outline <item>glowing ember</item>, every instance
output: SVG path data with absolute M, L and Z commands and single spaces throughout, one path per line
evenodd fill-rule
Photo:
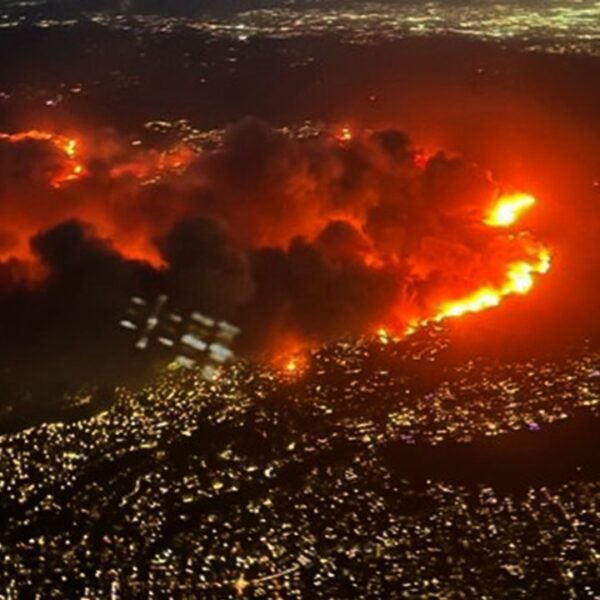
M 516 194 L 502 197 L 498 203 L 493 208 L 485 220 L 485 224 L 494 227 L 507 227 L 512 225 L 517 222 L 522 213 L 536 203 L 536 199 L 532 196 L 527 194 Z
M 387 329 L 383 327 L 378 329 L 377 334 L 379 341 L 383 344 L 385 344 L 389 343 L 390 339 L 390 335 Z
M 65 152 L 69 157 L 70 158 L 75 158 L 77 154 L 77 141 L 74 139 L 69 139 L 66 143 L 63 148 Z
M 343 127 L 339 132 L 337 136 L 337 139 L 341 142 L 348 142 L 352 141 L 353 137 L 353 133 L 351 129 L 348 127 Z
M 297 349 L 290 351 L 285 355 L 280 355 L 272 361 L 274 367 L 290 377 L 299 375 L 306 367 L 308 358 L 306 352 L 308 349 L 308 345 L 304 345 L 301 349 Z
M 290 359 L 287 363 L 285 367 L 286 371 L 291 374 L 297 372 L 298 368 L 298 361 L 295 359 Z

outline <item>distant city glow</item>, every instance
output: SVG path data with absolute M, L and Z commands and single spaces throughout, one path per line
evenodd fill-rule
M 549 0 L 543 3 L 442 2 L 438 0 L 424 4 L 416 2 L 391 3 L 382 1 L 342 3 L 337 7 L 330 4 L 297 7 L 292 3 L 282 2 L 281 6 L 227 11 L 222 14 L 205 13 L 201 18 L 154 14 L 132 14 L 125 20 L 111 12 L 99 12 L 89 15 L 96 24 L 117 29 L 145 29 L 158 33 L 168 33 L 184 28 L 189 31 L 236 39 L 244 43 L 252 37 L 275 37 L 280 39 L 334 33 L 355 43 L 367 43 L 377 40 L 419 36 L 452 35 L 495 41 L 510 41 L 522 45 L 529 50 L 542 50 L 559 53 L 581 53 L 600 54 L 598 27 L 600 20 L 600 4 L 592 0 L 569 2 L 562 0 Z M 61 25 L 60 20 L 43 19 L 35 23 L 39 27 L 52 27 Z M 12 26 L 20 26 L 20 20 L 13 20 Z

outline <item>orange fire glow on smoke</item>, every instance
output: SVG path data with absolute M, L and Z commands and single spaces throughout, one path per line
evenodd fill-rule
M 526 248 L 531 257 L 508 263 L 503 280 L 498 284 L 494 285 L 490 283 L 484 285 L 462 298 L 443 301 L 431 317 L 410 320 L 408 325 L 404 330 L 404 335 L 410 335 L 420 328 L 432 323 L 438 323 L 450 318 L 457 318 L 472 313 L 476 313 L 499 306 L 506 297 L 513 295 L 526 295 L 534 288 L 537 276 L 548 273 L 552 265 L 552 256 L 549 249 L 524 237 Z M 523 214 L 537 203 L 536 199 L 528 194 L 519 193 L 501 196 L 483 219 L 483 223 L 490 227 L 508 228 L 516 225 Z M 275 362 L 288 376 L 299 375 L 301 365 L 297 347 L 295 352 L 286 353 L 287 359 Z M 390 328 L 383 326 L 376 329 L 375 334 L 380 343 L 385 345 L 397 338 Z
M 38 129 L 12 133 L 0 132 L 0 141 L 12 144 L 23 144 L 29 142 L 42 142 L 55 150 L 57 159 L 44 183 L 58 192 L 83 179 L 95 175 L 88 167 L 97 158 L 106 163 L 108 157 L 112 162 L 108 177 L 113 181 L 132 179 L 142 186 L 159 182 L 163 176 L 181 174 L 197 154 L 183 143 L 164 151 L 142 148 L 123 152 L 123 147 L 110 138 L 100 140 L 100 144 L 83 144 L 79 136 Z M 70 206 L 68 217 L 91 223 L 100 236 L 110 241 L 114 248 L 127 258 L 144 261 L 158 268 L 164 264 L 156 247 L 143 230 L 122 232 L 115 224 L 110 205 L 105 206 L 86 199 L 90 196 L 90 190 L 79 191 L 78 201 Z M 11 229 L 16 243 L 0 252 L 0 261 L 15 259 L 26 262 L 32 280 L 40 280 L 40 274 L 30 250 L 30 239 L 41 230 L 52 226 L 65 217 L 65 212 L 56 207 L 52 213 L 57 217 L 48 217 L 47 212 L 39 215 L 35 213 L 13 217 Z
M 79 143 L 77 139 L 44 131 L 36 130 L 31 130 L 14 134 L 0 133 L 0 140 L 4 140 L 16 143 L 30 140 L 37 141 L 47 141 L 53 144 L 67 159 L 65 168 L 58 174 L 53 179 L 51 183 L 53 187 L 58 188 L 67 183 L 76 180 L 85 175 L 85 167 L 79 157 Z
M 253 247 L 271 246 L 284 249 L 298 236 L 311 242 L 331 224 L 344 224 L 355 238 L 324 237 L 318 241 L 333 264 L 356 259 L 370 274 L 389 271 L 391 280 L 399 283 L 397 295 L 390 294 L 390 304 L 369 322 L 364 318 L 356 328 L 370 328 L 383 345 L 428 324 L 497 307 L 509 296 L 529 294 L 539 278 L 552 267 L 552 254 L 548 248 L 517 228 L 521 219 L 538 201 L 528 193 L 502 194 L 483 216 L 480 207 L 471 200 L 463 202 L 469 209 L 468 230 L 476 241 L 483 231 L 491 249 L 487 255 L 477 243 L 463 242 L 461 230 L 447 244 L 467 249 L 470 263 L 459 256 L 450 266 L 450 274 L 428 289 L 428 296 L 413 300 L 411 285 L 425 282 L 431 272 L 436 276 L 442 269 L 437 246 L 410 252 L 417 266 L 404 269 L 403 239 L 394 228 L 384 235 L 368 230 L 368 213 L 379 189 L 373 183 L 366 201 L 334 202 L 319 204 L 320 200 L 302 201 L 302 212 L 296 218 L 272 222 L 274 216 L 257 211 L 256 220 L 238 227 L 245 233 L 247 227 L 251 233 L 248 237 Z M 183 203 L 178 208 L 157 210 L 155 203 L 149 205 L 166 223 L 175 215 L 186 216 L 193 196 L 183 184 L 191 186 L 207 177 L 205 171 L 190 169 L 200 154 L 182 143 L 166 151 L 132 147 L 118 143 L 102 145 L 103 153 L 86 133 L 83 145 L 78 137 L 33 129 L 18 133 L 0 133 L 0 140 L 11 143 L 44 142 L 52 171 L 43 170 L 43 186 L 55 188 L 50 198 L 65 196 L 69 203 L 53 202 L 46 211 L 24 213 L 8 210 L 1 216 L 10 222 L 15 243 L 0 252 L 0 261 L 16 258 L 35 266 L 35 258 L 30 251 L 29 242 L 34 235 L 68 217 L 91 223 L 101 238 L 108 240 L 114 249 L 127 258 L 145 261 L 157 268 L 165 266 L 155 242 L 162 223 L 146 223 L 144 219 L 130 227 L 138 194 L 142 187 L 182 176 Z M 288 333 L 283 340 L 277 335 L 278 356 L 269 355 L 271 364 L 291 377 L 301 376 L 307 365 L 305 332 Z M 354 143 L 364 153 L 366 148 L 359 132 L 344 125 L 332 133 L 341 148 L 351 150 Z M 416 150 L 411 159 L 416 169 L 410 182 L 423 176 L 436 155 Z M 301 174 L 293 185 L 283 184 L 279 193 L 284 200 L 289 189 L 326 190 L 331 188 L 309 179 L 300 186 Z M 209 161 L 213 170 L 207 173 L 221 186 L 217 189 L 236 198 L 233 190 L 219 182 L 219 170 Z M 483 205 L 496 194 L 497 186 L 490 180 L 490 195 L 480 196 Z M 109 202 L 103 202 L 102 185 L 106 185 Z M 314 333 L 311 338 L 315 344 L 324 341 Z M 99 162 L 108 166 L 106 173 L 95 165 Z M 400 205 L 390 204 L 391 211 L 402 210 Z M 154 201 L 151 187 L 146 200 Z M 463 209 L 461 187 L 457 195 Z M 443 234 L 430 236 L 446 241 Z M 491 257 L 483 268 L 478 264 Z M 273 204 L 280 198 L 275 190 Z M 381 169 L 389 169 L 383 160 Z
M 509 263 L 506 269 L 506 274 L 503 282 L 500 286 L 485 285 L 463 298 L 444 302 L 440 305 L 436 314 L 431 318 L 411 322 L 406 333 L 411 333 L 421 326 L 426 325 L 431 322 L 439 322 L 449 318 L 453 318 L 499 306 L 505 297 L 516 294 L 524 295 L 530 292 L 535 284 L 535 276 L 545 274 L 550 270 L 552 261 L 551 252 L 545 247 L 541 245 L 532 250 L 534 256 L 529 260 L 522 260 Z M 536 204 L 536 200 L 533 196 L 526 194 L 503 195 L 489 212 L 483 222 L 487 225 L 493 227 L 509 227 L 515 224 L 524 211 Z

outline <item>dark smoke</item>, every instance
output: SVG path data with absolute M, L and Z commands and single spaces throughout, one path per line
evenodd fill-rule
M 87 168 L 86 176 L 57 189 L 49 185 L 66 160 L 49 141 L 1 142 L 0 147 L 0 212 L 4 226 L 0 230 L 0 318 L 2 367 L 55 377 L 112 377 L 134 371 L 132 355 L 117 326 L 131 295 L 169 294 L 173 306 L 183 310 L 197 308 L 242 326 L 241 350 L 253 354 L 280 350 L 286 339 L 298 339 L 319 342 L 348 333 L 363 333 L 385 323 L 401 326 L 407 317 L 424 314 L 441 298 L 459 296 L 483 280 L 494 282 L 501 276 L 506 259 L 521 252 L 505 235 L 488 231 L 481 224 L 482 215 L 499 191 L 486 172 L 460 158 L 439 154 L 427 160 L 413 148 L 408 137 L 399 131 L 360 132 L 351 142 L 328 137 L 296 141 L 256 120 L 249 118 L 228 128 L 221 148 L 195 156 L 178 174 L 163 173 L 159 183 L 141 186 L 139 181 L 160 168 L 156 154 L 142 151 L 128 153 L 112 138 L 90 144 L 82 156 Z

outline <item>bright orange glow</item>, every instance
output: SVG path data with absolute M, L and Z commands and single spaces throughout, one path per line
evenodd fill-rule
M 77 140 L 73 139 L 68 139 L 64 145 L 65 146 L 63 148 L 68 157 L 74 159 L 77 155 Z
M 498 286 L 485 285 L 466 297 L 457 300 L 447 301 L 440 305 L 434 318 L 411 322 L 407 330 L 407 334 L 413 333 L 419 325 L 425 325 L 432 321 L 439 322 L 445 319 L 482 311 L 500 305 L 504 297 L 516 294 L 525 295 L 531 291 L 535 283 L 535 276 L 545 274 L 550 270 L 552 260 L 550 251 L 542 246 L 529 249 L 532 255 L 531 259 L 512 262 L 508 265 L 503 283 Z M 484 222 L 490 226 L 506 226 L 517 221 L 522 211 L 536 203 L 536 199 L 532 195 L 520 194 L 501 198 Z
M 57 148 L 63 151 L 66 156 L 69 160 L 65 171 L 54 179 L 52 183 L 53 187 L 59 187 L 65 183 L 79 179 L 85 172 L 85 166 L 79 161 L 78 152 L 78 141 L 73 138 L 66 138 L 59 136 L 52 136 L 51 140 Z
M 339 132 L 337 136 L 337 139 L 342 142 L 348 142 L 352 141 L 353 137 L 353 133 L 351 129 L 348 127 L 343 127 Z
M 379 341 L 383 344 L 388 344 L 390 340 L 390 335 L 387 329 L 383 327 L 382 327 L 378 329 L 377 334 Z
M 277 339 L 272 343 L 270 351 L 265 354 L 265 357 L 273 369 L 285 376 L 292 378 L 302 374 L 308 363 L 310 350 L 318 346 L 310 342 L 297 333 L 282 331 L 278 332 Z
M 552 261 L 550 251 L 527 234 L 516 231 L 519 219 L 538 202 L 534 196 L 522 192 L 498 196 L 491 176 L 482 195 L 463 197 L 462 190 L 450 195 L 448 227 L 438 216 L 438 208 L 421 201 L 420 178 L 427 175 L 433 153 L 421 150 L 414 155 L 414 166 L 398 176 L 398 182 L 410 182 L 406 215 L 402 214 L 405 195 L 400 193 L 397 207 L 392 198 L 381 204 L 385 212 L 374 211 L 393 189 L 393 164 L 382 160 L 357 188 L 337 185 L 343 165 L 333 160 L 318 177 L 308 173 L 311 169 L 293 169 L 293 176 L 285 171 L 274 179 L 273 198 L 281 196 L 293 208 L 282 212 L 270 198 L 264 214 L 245 213 L 241 216 L 225 207 L 215 214 L 231 222 L 240 240 L 252 247 L 278 247 L 285 250 L 298 236 L 314 246 L 345 285 L 346 273 L 364 272 L 366 282 L 384 280 L 399 284 L 383 294 L 387 312 L 373 311 L 368 318 L 357 319 L 356 329 L 370 332 L 383 344 L 393 343 L 403 331 L 408 335 L 424 325 L 500 306 L 505 296 L 529 294 L 539 277 L 549 271 Z M 56 188 L 52 194 L 40 193 L 32 207 L 43 206 L 43 210 L 24 210 L 25 202 L 13 200 L 0 216 L 9 224 L 10 241 L 0 251 L 0 261 L 15 258 L 36 265 L 30 242 L 33 236 L 70 217 L 92 225 L 95 234 L 126 258 L 146 261 L 158 269 L 166 266 L 155 242 L 179 219 L 195 213 L 192 190 L 199 184 L 232 198 L 231 205 L 238 201 L 234 187 L 223 182 L 220 169 L 207 169 L 194 149 L 180 143 L 167 150 L 126 146 L 113 139 L 94 142 L 86 132 L 83 145 L 78 137 L 33 129 L 15 134 L 0 133 L 0 141 L 12 143 L 39 141 L 47 144 L 41 175 L 43 187 Z M 322 341 L 317 334 L 309 341 L 300 331 L 290 336 L 283 325 L 272 338 L 270 360 L 278 372 L 292 376 L 302 373 L 309 363 L 307 350 Z M 153 194 L 142 193 L 141 187 L 174 180 L 182 175 L 182 200 L 175 194 L 169 197 L 168 209 L 160 210 Z M 327 143 L 344 149 L 357 133 L 348 126 L 338 126 Z M 88 177 L 86 190 L 70 189 L 71 184 L 85 176 L 96 158 L 107 169 L 98 169 L 99 178 Z M 335 335 L 344 333 L 345 323 L 335 324 Z M 414 225 L 408 217 L 413 214 L 424 215 Z M 21 200 L 18 188 L 6 195 Z M 149 202 L 151 215 L 146 219 L 144 202 Z M 494 197 L 498 200 L 490 207 L 485 200 Z M 368 137 L 360 139 L 368 150 Z M 394 218 L 394 207 L 402 218 Z M 215 157 L 215 166 L 223 158 Z M 31 180 L 40 184 L 40 176 Z
M 25 132 L 21 132 L 14 134 L 0 133 L 0 140 L 5 140 L 15 143 L 31 140 L 38 141 L 46 141 L 51 143 L 66 156 L 67 162 L 64 170 L 52 179 L 51 184 L 54 187 L 60 187 L 66 183 L 78 179 L 85 174 L 85 167 L 78 159 L 78 142 L 75 138 L 70 138 L 60 135 L 38 130 L 30 130 Z
M 102 208 L 84 200 L 71 208 L 70 216 L 91 223 L 99 236 L 109 239 L 116 250 L 126 257 L 145 261 L 158 268 L 164 266 L 160 253 L 146 232 L 118 230 L 109 213 L 104 212 Z M 14 133 L 0 133 L 0 141 L 17 144 L 31 141 L 44 142 L 57 150 L 59 159 L 54 166 L 47 183 L 52 188 L 60 190 L 88 175 L 85 159 L 82 155 L 81 141 L 75 137 L 37 129 Z M 177 174 L 183 171 L 192 161 L 196 154 L 188 147 L 179 145 L 165 152 L 150 150 L 139 151 L 130 155 L 124 160 L 116 161 L 110 172 L 111 177 L 115 179 L 126 176 L 134 176 L 141 185 L 158 181 L 163 174 Z M 50 227 L 61 219 L 53 217 L 36 219 L 36 214 L 17 220 L 18 216 L 13 218 L 13 226 L 16 242 L 7 250 L 0 252 L 0 261 L 15 258 L 33 263 L 30 272 L 39 271 L 35 266 L 29 243 L 30 239 L 37 231 Z M 62 217 L 64 213 L 57 208 L 56 214 Z
M 492 209 L 484 222 L 488 225 L 494 227 L 507 227 L 516 223 L 523 212 L 536 204 L 536 200 L 532 195 L 519 193 L 511 195 L 503 196 Z
M 281 370 L 287 375 L 291 377 L 300 374 L 305 368 L 307 359 L 306 355 L 296 354 L 290 356 L 289 354 L 286 359 L 285 357 L 282 362 L 276 359 L 276 366 Z M 306 352 L 306 348 L 304 351 Z
M 35 130 L 30 130 L 25 132 L 21 132 L 14 134 L 0 133 L 0 139 L 15 143 L 29 140 L 46 141 L 52 141 L 56 138 L 52 133 Z

